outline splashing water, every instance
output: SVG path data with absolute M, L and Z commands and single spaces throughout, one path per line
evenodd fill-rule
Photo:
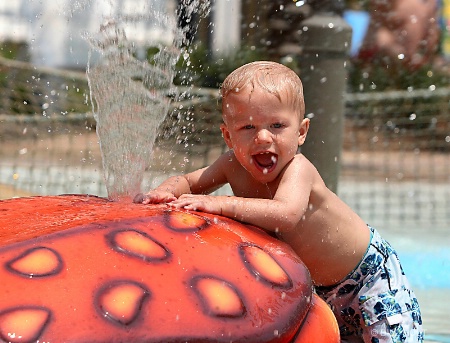
M 125 32 L 117 26 L 115 21 L 111 20 L 102 27 L 105 37 L 104 41 L 97 41 L 98 45 L 106 54 L 103 62 L 88 72 L 91 96 L 95 101 L 95 116 L 102 154 L 106 185 L 109 197 L 115 201 L 122 196 L 131 196 L 139 192 L 143 178 L 144 171 L 150 164 L 151 154 L 158 127 L 164 119 L 169 109 L 169 101 L 167 94 L 171 86 L 174 74 L 173 67 L 178 56 L 176 50 L 169 52 L 163 49 L 156 57 L 159 66 L 155 67 L 146 62 L 142 62 L 133 57 L 131 50 L 127 44 Z
M 170 99 L 168 95 L 176 93 L 172 82 L 175 75 L 175 65 L 182 51 L 182 45 L 186 42 L 184 29 L 176 26 L 175 13 L 171 16 L 157 8 L 147 8 L 136 11 L 140 15 L 118 15 L 105 17 L 98 33 L 94 35 L 88 33 L 84 35 L 93 48 L 101 54 L 100 60 L 94 67 L 88 66 L 88 77 L 94 115 L 97 122 L 97 132 L 100 142 L 106 186 L 109 199 L 116 200 L 132 197 L 140 192 L 145 170 L 150 167 L 153 148 L 159 127 L 169 111 Z M 137 43 L 128 37 L 128 27 L 148 21 L 158 24 L 165 39 L 165 43 L 157 40 Z M 150 61 L 137 59 L 138 54 L 147 55 L 141 48 L 157 51 Z M 197 7 L 197 1 L 189 1 L 190 14 Z M 169 36 L 171 41 L 167 42 Z

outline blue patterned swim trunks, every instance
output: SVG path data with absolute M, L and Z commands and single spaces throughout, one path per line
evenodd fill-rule
M 375 229 L 369 227 L 371 231 L 371 239 L 366 253 L 359 264 L 346 278 L 336 285 L 324 287 L 320 286 L 316 287 L 316 293 L 329 304 L 337 319 L 342 342 L 364 342 L 368 343 L 389 342 L 423 342 L 423 334 L 421 314 L 417 299 L 408 282 L 396 253 L 389 243 L 383 239 Z

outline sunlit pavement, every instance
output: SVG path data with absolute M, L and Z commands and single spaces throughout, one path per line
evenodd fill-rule
M 370 215 L 370 205 L 379 207 L 383 210 L 392 214 L 389 224 L 385 224 L 385 218 L 375 217 L 366 220 L 380 232 L 382 236 L 390 242 L 398 253 L 405 272 L 420 303 L 426 342 L 450 343 L 450 303 L 448 299 L 450 291 L 450 228 L 448 224 L 448 209 L 444 209 L 448 201 L 449 183 L 438 184 L 426 183 L 421 184 L 417 194 L 411 197 L 406 196 L 413 186 L 407 182 L 396 183 L 356 182 L 348 180 L 340 180 L 339 188 L 344 195 L 343 199 L 363 217 Z M 402 212 L 406 216 L 410 216 L 408 225 L 393 218 Z M 383 193 L 380 189 L 389 192 L 389 204 L 386 208 Z M 414 209 L 420 207 L 420 222 L 415 219 Z M 437 203 L 441 205 L 441 210 L 436 213 L 431 205 Z M 367 197 L 355 197 L 354 194 L 361 194 L 361 190 L 365 190 Z M 371 188 L 377 190 L 372 193 L 368 192 Z M 405 206 L 410 213 L 408 215 Z
M 399 256 L 406 274 L 418 298 L 421 308 L 424 329 L 425 331 L 425 342 L 433 342 L 450 343 L 450 301 L 448 300 L 450 289 L 450 241 L 448 232 L 431 228 L 424 229 L 422 233 L 413 230 L 409 233 L 406 228 L 403 234 L 399 232 L 391 233 L 380 230 L 383 236 L 387 238 L 395 248 Z

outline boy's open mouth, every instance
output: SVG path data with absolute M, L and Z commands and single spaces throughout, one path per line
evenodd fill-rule
M 264 152 L 266 153 L 260 153 L 253 155 L 252 154 L 252 158 L 256 167 L 265 173 L 272 171 L 275 167 L 277 163 L 277 159 L 278 159 L 276 154 L 268 152 Z

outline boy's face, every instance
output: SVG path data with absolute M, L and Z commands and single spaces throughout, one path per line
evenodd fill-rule
M 252 90 L 248 87 L 237 92 L 230 92 L 225 99 L 222 107 L 224 122 L 221 126 L 223 136 L 229 148 L 234 150 L 234 154 L 243 167 L 259 182 L 266 183 L 274 181 L 287 164 L 295 156 L 298 146 L 303 144 L 309 127 L 309 119 L 301 119 L 299 113 L 292 108 L 285 100 L 281 101 L 274 95 L 257 88 Z

